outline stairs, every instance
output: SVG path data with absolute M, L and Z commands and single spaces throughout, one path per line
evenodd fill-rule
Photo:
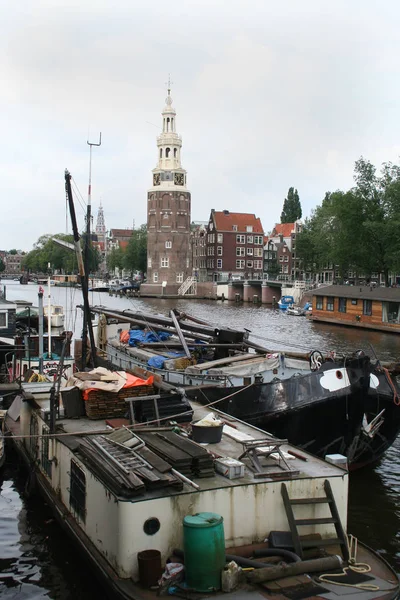
M 196 295 L 197 291 L 197 279 L 194 277 L 190 276 L 185 280 L 179 288 L 178 291 L 178 295 Z
M 323 547 L 333 545 L 340 545 L 343 557 L 346 562 L 349 558 L 349 553 L 347 539 L 346 535 L 341 523 L 339 514 L 330 483 L 327 479 L 324 483 L 325 496 L 313 498 L 290 498 L 285 483 L 282 483 L 281 492 L 292 537 L 293 544 L 296 554 L 303 559 L 303 550 L 313 547 Z M 298 528 L 307 525 L 321 525 L 324 524 L 333 524 L 335 528 L 337 537 L 329 538 L 325 538 L 318 540 L 301 540 Z M 296 518 L 293 510 L 293 506 L 300 505 L 315 505 L 317 504 L 328 504 L 330 509 L 331 517 L 315 518 L 306 518 L 300 519 Z

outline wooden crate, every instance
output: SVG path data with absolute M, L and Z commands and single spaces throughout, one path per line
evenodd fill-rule
M 102 391 L 104 390 L 94 390 L 89 392 L 87 400 L 85 402 L 85 409 L 87 417 L 93 419 L 100 419 L 124 417 L 129 410 L 129 405 L 125 400 L 126 398 L 153 395 L 155 387 L 144 385 L 127 388 L 123 388 L 117 393 Z

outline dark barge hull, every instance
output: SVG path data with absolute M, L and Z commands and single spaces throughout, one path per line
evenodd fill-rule
M 397 385 L 384 372 L 370 365 L 368 357 L 353 360 L 346 365 L 351 386 L 331 392 L 321 386 L 321 377 L 329 371 L 343 368 L 343 363 L 326 362 L 318 372 L 281 381 L 255 384 L 238 388 L 192 388 L 186 390 L 187 397 L 203 404 L 218 401 L 215 408 L 267 431 L 322 458 L 329 454 L 342 454 L 348 458 L 349 469 L 353 470 L 377 461 L 393 443 L 400 430 L 400 410 L 392 385 Z M 378 385 L 370 387 L 371 375 Z M 371 421 L 377 417 L 376 428 L 371 427 Z

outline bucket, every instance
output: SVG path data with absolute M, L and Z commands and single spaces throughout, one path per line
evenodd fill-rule
M 202 426 L 192 423 L 192 437 L 193 441 L 200 443 L 218 443 L 222 440 L 223 424 L 216 426 Z
M 139 581 L 145 587 L 149 588 L 158 585 L 158 581 L 162 575 L 161 556 L 160 551 L 153 549 L 138 552 Z

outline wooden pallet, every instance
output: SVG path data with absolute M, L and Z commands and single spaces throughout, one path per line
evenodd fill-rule
M 144 396 L 155 393 L 153 386 L 144 385 L 127 388 L 123 388 L 118 392 L 107 392 L 103 390 L 95 390 L 89 391 L 87 400 L 85 402 L 85 411 L 88 418 L 93 419 L 102 419 L 123 417 L 128 411 L 127 403 L 125 402 L 125 398 Z

